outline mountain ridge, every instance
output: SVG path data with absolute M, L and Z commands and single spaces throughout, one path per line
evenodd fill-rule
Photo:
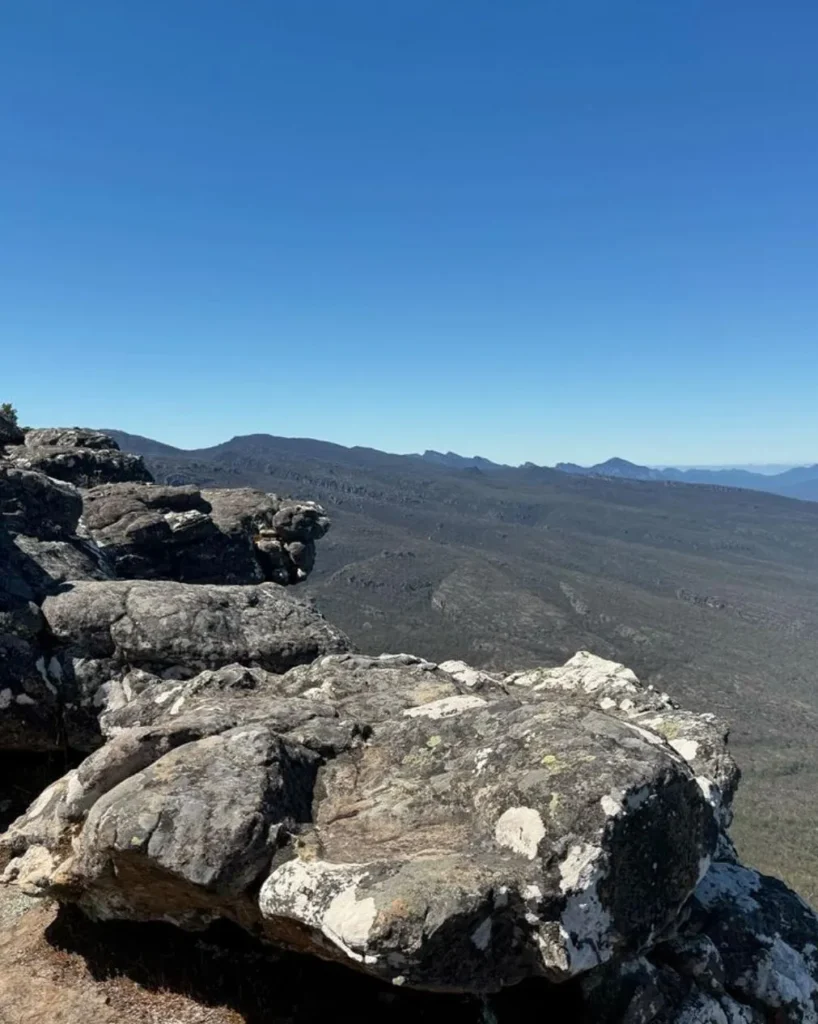
M 429 449 L 421 453 L 391 453 L 365 446 L 347 446 L 310 438 L 293 438 L 261 433 L 235 436 L 226 442 L 199 449 L 182 449 L 142 436 L 106 427 L 106 432 L 117 439 L 125 450 L 134 449 L 145 455 L 216 458 L 236 448 L 246 453 L 252 450 L 259 454 L 279 451 L 298 452 L 305 458 L 331 458 L 352 465 L 365 464 L 398 466 L 409 460 L 417 464 L 439 467 L 444 470 L 477 470 L 487 473 L 503 473 L 517 471 L 556 471 L 567 475 L 675 483 L 752 490 L 800 500 L 818 501 L 818 464 L 794 467 L 775 474 L 766 474 L 739 468 L 722 469 L 659 467 L 643 466 L 618 457 L 587 467 L 572 462 L 559 462 L 553 468 L 528 462 L 516 466 L 495 462 L 478 455 L 467 457 L 451 451 L 444 453 Z
M 616 457 L 586 468 L 573 463 L 558 463 L 555 468 L 573 475 L 622 477 L 631 479 L 650 480 L 664 480 L 689 484 L 698 484 L 733 487 L 761 491 L 804 500 L 818 500 L 818 465 L 794 467 L 777 474 L 762 474 L 739 468 L 725 469 L 712 469 L 696 468 L 680 469 L 673 467 L 656 468 L 639 465 Z

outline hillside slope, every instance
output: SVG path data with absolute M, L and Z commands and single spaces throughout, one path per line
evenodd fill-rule
M 307 586 L 327 615 L 367 651 L 403 650 L 432 658 L 461 657 L 475 664 L 510 669 L 561 662 L 582 647 L 633 666 L 642 678 L 693 706 L 718 713 L 733 724 L 732 744 L 745 773 L 735 831 L 746 860 L 786 877 L 812 900 L 818 900 L 818 848 L 814 841 L 818 808 L 818 751 L 813 742 L 818 719 L 818 505 L 756 492 L 671 483 L 575 476 L 534 467 L 483 472 L 475 467 L 459 470 L 413 458 L 307 440 L 252 436 L 200 451 L 159 450 L 156 443 L 118 433 L 123 448 L 144 455 L 158 480 L 212 486 L 253 486 L 322 501 L 335 525 L 323 543 L 316 571 Z

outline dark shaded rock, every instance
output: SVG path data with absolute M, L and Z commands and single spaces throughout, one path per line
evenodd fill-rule
M 60 662 L 48 652 L 45 621 L 24 580 L 15 574 L 10 563 L 3 558 L 4 540 L 0 536 L 0 750 L 24 750 L 37 751 L 58 749 L 61 744 L 61 707 L 59 691 Z
M 16 635 L 7 630 L 9 615 L 8 610 L 0 613 L 5 622 L 0 629 L 0 749 L 33 751 L 59 749 L 61 744 L 61 711 L 57 682 L 52 676 L 59 663 L 51 663 L 41 647 L 37 636 Z M 21 613 L 27 619 L 27 609 Z
M 714 864 L 697 889 L 692 904 L 689 931 L 703 933 L 717 951 L 723 968 L 723 984 L 726 991 L 777 1024 L 807 1024 L 818 1019 L 818 916 L 800 897 L 779 880 L 734 863 L 719 862 Z
M 43 540 L 63 540 L 74 536 L 82 511 L 82 498 L 79 492 L 69 484 L 59 482 L 40 473 L 0 464 L 0 523 L 11 534 L 21 533 Z
M 724 990 L 709 991 L 694 979 L 677 972 L 664 963 L 656 963 L 646 956 L 641 958 L 614 963 L 587 976 L 582 983 L 585 1006 L 585 1020 L 594 1024 L 769 1024 L 764 1016 L 736 1000 Z
M 24 559 L 22 571 L 30 580 L 39 599 L 60 589 L 60 585 L 69 581 L 86 580 L 104 580 L 113 578 L 113 571 L 102 552 L 93 544 L 79 538 L 68 540 L 45 540 L 21 534 L 14 538 L 15 545 Z

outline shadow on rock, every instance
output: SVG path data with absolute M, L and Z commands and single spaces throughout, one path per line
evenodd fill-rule
M 310 1024 L 323 1019 L 346 1019 L 346 1013 L 362 1021 L 390 1020 L 396 1024 L 438 1024 L 496 1024 L 519 1019 L 522 1011 L 546 1012 L 550 1019 L 582 1023 L 581 999 L 577 987 L 570 985 L 555 987 L 543 982 L 529 982 L 508 990 L 486 1002 L 470 997 L 419 992 L 391 987 L 343 967 L 296 954 L 260 953 L 256 942 L 231 924 L 220 923 L 197 935 L 181 932 L 170 924 L 94 923 L 73 907 L 62 907 L 46 932 L 46 939 L 54 948 L 81 956 L 94 980 L 101 982 L 124 976 L 147 990 L 179 993 L 206 1007 L 227 1007 L 248 1024 Z

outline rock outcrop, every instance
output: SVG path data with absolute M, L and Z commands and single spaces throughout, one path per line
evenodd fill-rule
M 1 435 L 11 443 L 0 449 L 0 750 L 91 750 L 102 740 L 98 720 L 109 695 L 132 670 L 182 677 L 234 662 L 280 671 L 322 654 L 349 649 L 349 643 L 308 604 L 290 598 L 282 586 L 305 578 L 313 566 L 315 543 L 330 525 L 321 507 L 248 490 L 213 492 L 210 501 L 193 488 L 166 488 L 153 485 L 142 461 L 123 454 L 106 434 L 81 428 L 20 431 L 4 418 Z M 177 581 L 243 583 L 255 586 L 214 587 L 185 585 Z M 100 480 L 117 480 L 88 489 L 81 485 Z
M 727 728 L 713 717 L 687 711 L 619 665 L 582 651 L 563 666 L 498 676 L 455 661 L 437 664 L 407 654 L 363 656 L 313 608 L 270 580 L 288 583 L 313 566 L 314 544 L 329 524 L 319 507 L 252 492 L 159 487 L 140 481 L 109 482 L 82 492 L 11 460 L 2 470 L 0 555 L 9 568 L 0 610 L 0 748 L 42 743 L 50 730 L 82 758 L 43 792 L 0 838 L 0 869 L 8 885 L 76 907 L 93 921 L 163 922 L 195 934 L 222 920 L 248 937 L 259 953 L 285 950 L 342 965 L 391 987 L 397 1000 L 416 990 L 475 1000 L 475 1021 L 504 1018 L 505 990 L 526 981 L 528 1005 L 557 1020 L 571 1001 L 577 1018 L 600 1024 L 801 1024 L 818 1021 L 818 918 L 796 893 L 738 863 L 728 833 L 739 774 L 727 748 Z M 92 432 L 38 432 L 32 447 L 110 452 Z M 38 545 L 66 545 L 50 555 Z
M 203 491 L 191 486 L 163 486 L 135 483 L 121 483 L 95 487 L 84 494 L 83 525 L 122 578 L 171 579 L 182 582 L 247 584 L 267 580 L 284 585 L 297 583 L 306 578 L 315 563 L 315 544 L 330 527 L 321 507 L 309 502 L 294 502 L 247 488 Z
M 140 457 L 121 452 L 117 443 L 101 432 L 78 428 L 27 430 L 22 444 L 5 448 L 5 458 L 20 468 L 39 471 L 51 477 L 71 483 L 79 487 L 92 487 L 98 484 L 133 480 L 150 481 L 152 477 Z

